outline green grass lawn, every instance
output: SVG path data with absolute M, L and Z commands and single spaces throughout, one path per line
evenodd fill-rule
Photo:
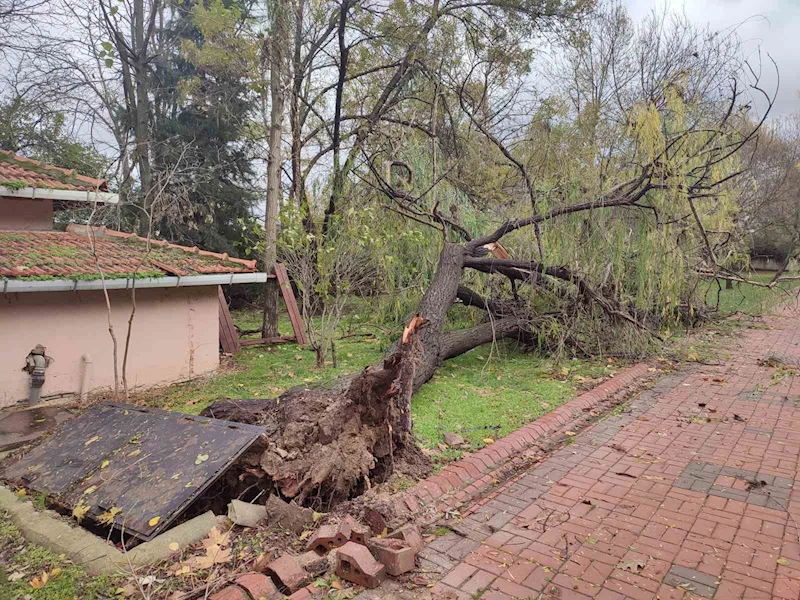
M 98 600 L 121 597 L 116 591 L 121 583 L 121 578 L 110 575 L 95 577 L 88 575 L 83 567 L 74 565 L 62 555 L 56 555 L 37 545 L 27 542 L 22 536 L 19 531 L 8 519 L 0 518 L 0 600 L 19 600 L 27 598 L 31 600 Z
M 577 387 L 587 385 L 587 379 L 612 375 L 619 367 L 613 362 L 568 360 L 557 365 L 553 361 L 519 351 L 511 344 L 500 344 L 492 348 L 482 347 L 446 362 L 430 382 L 425 384 L 412 400 L 412 414 L 415 432 L 424 446 L 435 449 L 443 440 L 443 433 L 458 432 L 476 448 L 486 445 L 484 440 L 503 436 L 572 398 Z M 359 313 L 344 318 L 337 346 L 337 367 L 315 368 L 314 352 L 292 344 L 243 348 L 233 359 L 233 365 L 207 380 L 176 385 L 146 397 L 149 404 L 197 414 L 215 400 L 222 398 L 258 398 L 273 397 L 294 386 L 327 382 L 339 376 L 357 371 L 380 360 L 387 348 L 401 331 L 374 328 Z M 255 311 L 234 311 L 232 316 L 239 327 L 246 329 L 257 328 L 261 316 Z M 281 316 L 280 328 L 283 334 L 291 331 L 287 317 Z M 452 457 L 456 453 L 446 452 L 445 457 Z
M 788 301 L 794 298 L 797 292 L 796 288 L 800 282 L 784 282 L 772 289 L 741 283 L 734 283 L 732 289 L 725 289 L 725 282 L 721 282 L 721 291 L 715 282 L 709 282 L 705 290 L 705 301 L 712 306 L 716 303 L 719 294 L 719 311 L 724 315 L 739 313 L 756 315 L 767 313 L 783 301 Z M 750 277 L 754 282 L 767 283 L 772 279 L 773 273 L 756 273 Z

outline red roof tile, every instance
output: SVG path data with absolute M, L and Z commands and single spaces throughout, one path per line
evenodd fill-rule
M 151 239 L 149 253 L 146 240 L 135 235 L 93 227 L 98 261 L 106 278 L 130 277 L 135 271 L 138 277 L 178 276 L 256 272 L 256 261 L 231 258 L 225 255 Z M 0 231 L 0 278 L 13 279 L 100 279 L 86 226 L 70 225 L 67 231 Z
M 89 177 L 79 174 L 72 170 L 45 164 L 16 154 L 9 151 L 0 150 L 0 181 L 20 181 L 31 187 L 46 189 L 58 189 L 80 191 L 93 191 L 108 192 L 108 187 L 106 180 Z

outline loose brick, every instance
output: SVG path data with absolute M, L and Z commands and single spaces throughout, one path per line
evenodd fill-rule
M 364 525 L 355 520 L 352 516 L 348 515 L 342 520 L 350 530 L 349 540 L 362 545 L 365 545 L 370 536 L 370 530 L 369 526 Z
M 415 559 L 416 551 L 404 539 L 375 538 L 371 538 L 368 542 L 367 546 L 372 554 L 385 568 L 387 574 L 394 576 L 398 576 L 415 569 L 416 565 Z
M 250 600 L 246 592 L 241 588 L 235 585 L 231 585 L 226 587 L 210 596 L 210 600 Z
M 312 535 L 306 547 L 307 550 L 313 550 L 321 554 L 326 552 L 331 549 L 340 547 L 350 541 L 351 531 L 350 523 L 344 520 L 337 525 L 323 525 Z
M 391 539 L 397 539 L 404 540 L 410 547 L 414 549 L 415 553 L 421 551 L 424 547 L 425 544 L 417 526 L 413 524 L 409 524 L 399 528 L 391 533 L 387 534 L 386 538 Z
M 247 573 L 236 578 L 235 583 L 245 589 L 250 596 L 255 600 L 271 600 L 281 596 L 275 585 L 269 577 L 260 573 Z
M 265 574 L 271 577 L 273 581 L 277 586 L 279 590 L 288 592 L 290 594 L 295 592 L 307 584 L 310 580 L 308 573 L 301 567 L 293 556 L 286 554 L 268 564 L 265 569 Z
M 349 542 L 337 550 L 337 561 L 336 574 L 343 579 L 368 588 L 377 588 L 385 578 L 385 567 L 375 559 L 366 547 L 353 542 Z

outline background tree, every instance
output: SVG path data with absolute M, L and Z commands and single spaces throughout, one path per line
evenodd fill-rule
M 795 114 L 785 118 L 774 120 L 760 130 L 758 137 L 753 143 L 747 176 L 740 182 L 742 197 L 742 212 L 739 218 L 754 256 L 766 254 L 777 259 L 781 264 L 772 279 L 772 284 L 783 276 L 790 263 L 800 252 L 800 116 Z M 745 126 L 749 131 L 755 125 L 748 122 Z

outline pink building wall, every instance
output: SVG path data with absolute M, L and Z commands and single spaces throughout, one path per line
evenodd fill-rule
M 55 361 L 47 370 L 41 397 L 65 393 L 79 393 L 84 372 L 83 355 L 91 355 L 92 362 L 90 390 L 114 388 L 113 347 L 108 329 L 107 312 L 102 291 L 86 292 L 69 292 L 0 294 L 0 407 L 10 405 L 29 396 L 29 375 L 21 370 L 28 352 L 37 344 L 43 344 Z M 218 298 L 216 285 L 180 288 L 138 290 L 128 363 L 128 387 L 145 387 L 188 379 L 216 370 L 219 362 L 218 344 L 219 340 Z M 130 308 L 130 291 L 110 290 L 113 323 L 119 346 L 119 361 L 121 365 Z
M 53 200 L 38 200 L 4 197 L 0 197 L 0 230 L 53 230 Z

